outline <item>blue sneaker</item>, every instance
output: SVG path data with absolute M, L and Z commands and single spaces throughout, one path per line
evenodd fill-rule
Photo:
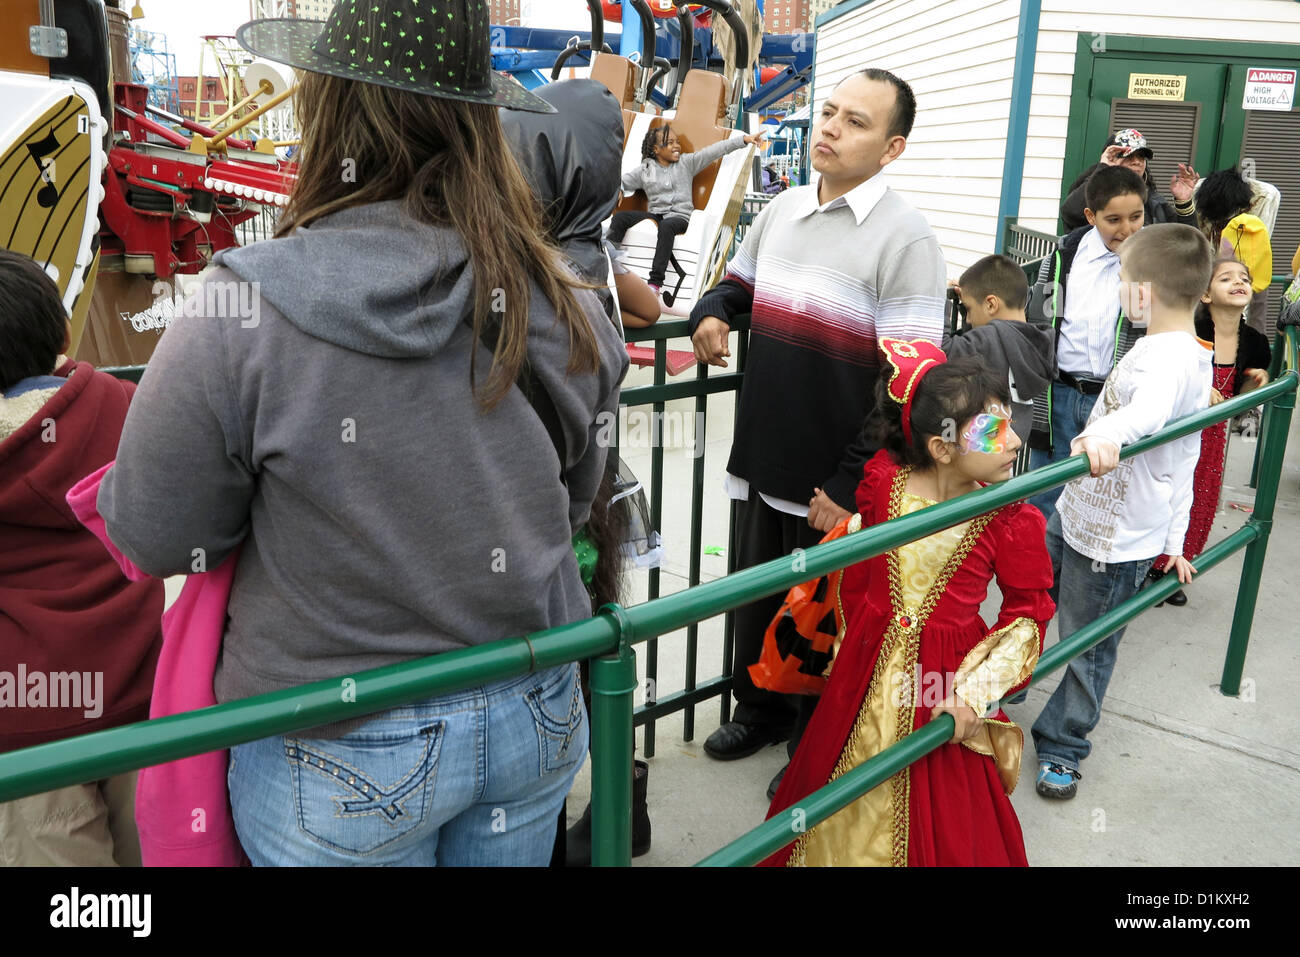
M 1056 763 L 1043 761 L 1039 765 L 1039 769 L 1036 781 L 1036 792 L 1045 797 L 1060 799 L 1068 799 L 1074 797 L 1077 789 L 1077 780 L 1081 779 L 1081 773 Z

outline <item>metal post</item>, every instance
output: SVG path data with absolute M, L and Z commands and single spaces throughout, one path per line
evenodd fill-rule
M 1280 328 L 1275 336 L 1268 373 L 1270 382 L 1276 380 L 1282 371 L 1288 344 L 1284 330 Z M 1258 476 L 1261 459 L 1265 445 L 1262 435 L 1262 422 L 1259 436 L 1258 434 L 1248 487 L 1256 490 L 1258 483 Z M 1229 423 L 1229 434 L 1232 427 Z
M 599 866 L 630 866 L 632 832 L 633 694 L 637 686 L 635 653 L 630 643 L 624 610 L 615 604 L 601 610 L 615 618 L 620 627 L 620 645 L 614 654 L 593 659 L 591 664 L 592 716 L 592 864 Z
M 1238 695 L 1264 563 L 1292 414 L 1295 404 L 1295 391 L 1279 395 L 1275 401 L 1265 407 L 1259 438 L 1265 445 L 1262 451 L 1260 484 L 1257 490 L 1253 514 L 1248 523 L 1259 529 L 1260 536 L 1246 548 L 1228 646 L 1220 686 L 1221 693 L 1227 696 Z

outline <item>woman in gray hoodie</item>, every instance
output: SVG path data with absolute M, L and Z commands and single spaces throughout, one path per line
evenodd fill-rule
M 550 110 L 544 102 L 491 73 L 486 8 L 463 0 L 426 0 L 442 29 L 404 30 L 400 2 L 373 0 L 360 28 L 338 3 L 328 21 L 255 20 L 238 31 L 247 50 L 307 70 L 297 94 L 302 147 L 298 182 L 274 239 L 218 256 L 201 290 L 165 333 L 144 377 L 98 503 L 113 541 L 145 571 L 162 576 L 215 566 L 240 549 L 214 688 L 221 703 L 298 685 L 357 673 L 572 622 L 591 614 L 570 539 L 585 521 L 607 454 L 596 440 L 598 415 L 614 411 L 627 360 L 620 338 L 587 285 L 575 279 L 546 240 L 539 208 L 511 155 L 494 107 Z M 575 665 L 565 665 L 372 714 L 359 699 L 355 719 L 233 747 L 229 777 L 232 808 L 241 843 L 255 864 L 544 864 L 549 859 L 559 807 L 586 752 L 587 732 Z

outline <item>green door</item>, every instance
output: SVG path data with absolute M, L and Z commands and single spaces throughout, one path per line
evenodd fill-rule
M 1229 64 L 1180 56 L 1152 57 L 1101 55 L 1092 60 L 1083 152 L 1084 165 L 1078 170 L 1065 170 L 1063 195 L 1081 170 L 1098 161 L 1110 134 L 1119 129 L 1134 127 L 1142 132 L 1155 155 L 1148 166 L 1160 193 L 1169 200 L 1169 182 L 1179 163 L 1189 163 L 1202 175 L 1219 167 L 1222 120 L 1230 72 Z

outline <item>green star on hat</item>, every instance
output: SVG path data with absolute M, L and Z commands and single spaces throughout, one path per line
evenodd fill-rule
M 244 24 L 237 31 L 237 41 L 251 53 L 292 67 L 433 96 L 542 113 L 556 112 L 552 105 L 491 70 L 490 28 L 487 4 L 481 0 L 337 0 L 327 20 L 261 19 Z

